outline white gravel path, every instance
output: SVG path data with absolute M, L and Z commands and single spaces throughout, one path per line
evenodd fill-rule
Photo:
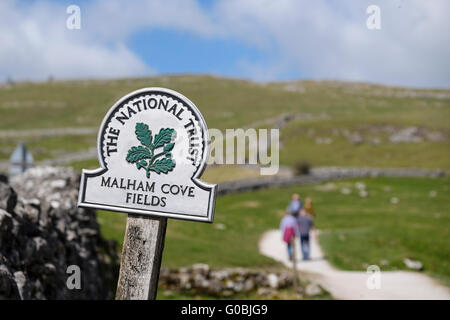
M 350 271 L 340 271 L 331 266 L 324 257 L 320 248 L 316 240 L 311 237 L 311 261 L 300 261 L 299 256 L 297 266 L 299 271 L 306 272 L 319 284 L 331 293 L 336 299 L 431 299 L 450 300 L 450 292 L 448 288 L 439 284 L 434 280 L 427 276 L 418 272 L 398 271 L 381 271 L 381 289 L 368 289 L 367 285 L 367 281 L 370 275 L 366 272 Z M 292 268 L 292 263 L 288 260 L 285 243 L 282 240 L 281 234 L 279 230 L 270 230 L 263 235 L 259 244 L 259 249 L 262 254 L 281 262 L 286 266 Z

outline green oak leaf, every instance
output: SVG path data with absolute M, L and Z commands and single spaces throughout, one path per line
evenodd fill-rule
M 165 151 L 163 152 L 168 152 L 172 150 L 174 146 L 174 143 L 169 143 L 165 145 L 163 149 Z
M 152 164 L 149 166 L 149 170 L 153 171 L 159 174 L 160 173 L 167 173 L 170 171 L 172 171 L 175 166 L 175 162 L 170 158 L 162 158 L 164 159 L 157 160 Z
M 148 159 L 152 157 L 152 153 L 149 149 L 142 146 L 133 146 L 132 148 L 128 150 L 128 153 L 126 157 L 126 160 L 131 163 L 144 159 Z
M 166 128 L 161 128 L 159 132 L 155 137 L 153 146 L 155 149 L 159 147 L 161 147 L 165 144 L 171 141 L 175 134 L 175 130 L 174 129 Z
M 149 147 L 151 146 L 152 138 L 152 133 L 147 124 L 138 122 L 140 123 L 136 123 L 136 126 L 135 133 L 139 141 L 145 146 Z
M 141 160 L 137 162 L 136 161 L 136 165 L 138 169 L 140 169 L 147 166 L 147 161 L 143 160 Z

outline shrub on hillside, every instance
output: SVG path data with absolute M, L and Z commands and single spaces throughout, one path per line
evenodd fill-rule
M 295 163 L 294 168 L 294 172 L 296 176 L 303 175 L 307 175 L 309 174 L 311 169 L 311 165 L 308 161 L 304 160 L 302 160 Z

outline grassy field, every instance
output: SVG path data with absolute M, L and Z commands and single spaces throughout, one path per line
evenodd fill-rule
M 292 165 L 299 160 L 307 160 L 315 166 L 356 166 L 441 168 L 450 169 L 450 144 L 449 139 L 450 95 L 448 90 L 416 90 L 355 83 L 306 81 L 260 84 L 248 81 L 207 76 L 179 75 L 148 78 L 99 81 L 71 81 L 44 83 L 18 83 L 11 87 L 0 87 L 0 130 L 15 130 L 49 128 L 84 127 L 98 127 L 110 106 L 124 94 L 143 87 L 162 86 L 179 91 L 196 103 L 211 128 L 272 127 L 276 119 L 283 114 L 301 115 L 281 130 L 282 149 L 280 158 L 281 164 Z M 24 140 L 38 159 L 54 158 L 61 154 L 95 147 L 95 135 L 51 137 L 4 137 L 0 135 L 0 159 L 6 160 L 19 140 Z M 419 128 L 424 136 L 437 135 L 443 138 L 436 141 L 424 137 L 422 142 L 392 143 L 389 138 L 392 132 L 412 126 Z M 348 134 L 359 134 L 364 141 L 356 146 L 348 140 Z
M 32 153 L 35 160 L 37 161 L 55 158 L 66 155 L 69 152 L 77 152 L 96 147 L 96 137 L 91 135 L 61 135 L 57 136 L 49 136 L 45 137 L 35 136 L 12 138 L 0 138 L 0 159 L 8 159 L 15 148 L 20 141 L 25 141 L 27 147 Z
M 264 190 L 220 197 L 217 202 L 215 221 L 213 225 L 169 220 L 163 264 L 172 267 L 189 265 L 196 262 L 208 263 L 214 266 L 241 266 L 268 267 L 276 265 L 273 261 L 260 255 L 258 251 L 258 239 L 265 230 L 277 228 L 290 195 L 294 192 L 313 197 L 317 213 L 316 225 L 321 231 L 319 241 L 329 261 L 339 268 L 346 270 L 364 270 L 368 265 L 377 264 L 383 270 L 398 270 L 407 269 L 402 260 L 407 257 L 419 260 L 423 263 L 425 272 L 450 285 L 450 206 L 448 199 L 450 188 L 450 178 L 429 179 L 413 178 L 374 178 L 370 179 L 348 180 L 325 184 Z M 99 212 L 99 219 L 105 236 L 121 242 L 125 228 L 125 216 L 117 213 Z M 357 183 L 363 183 L 368 197 L 361 197 L 357 188 Z M 342 194 L 343 189 L 351 190 L 351 194 Z M 392 203 L 392 198 L 397 198 L 398 203 Z
M 450 179 L 415 179 L 386 178 L 365 180 L 367 187 L 368 195 L 365 199 L 359 195 L 354 183 L 350 182 L 335 183 L 337 190 L 327 191 L 321 191 L 316 189 L 311 193 L 321 210 L 317 219 L 317 227 L 323 231 L 320 237 L 320 242 L 329 260 L 339 268 L 349 270 L 364 270 L 368 265 L 375 264 L 379 265 L 382 270 L 393 270 L 406 269 L 403 259 L 407 257 L 422 261 L 426 272 L 434 276 L 441 277 L 446 281 L 450 280 L 450 206 L 448 199 L 450 184 Z M 346 187 L 352 190 L 351 195 L 343 195 L 340 190 Z M 398 204 L 393 203 L 393 198 L 398 199 Z

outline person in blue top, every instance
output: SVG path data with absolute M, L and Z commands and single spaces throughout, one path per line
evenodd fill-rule
M 303 260 L 309 260 L 310 256 L 310 232 L 312 232 L 314 237 L 317 237 L 315 232 L 313 219 L 307 214 L 305 209 L 301 209 L 297 220 L 299 228 L 300 238 L 300 245 L 302 253 Z
M 299 195 L 296 193 L 292 195 L 292 199 L 286 210 L 294 216 L 296 217 L 298 216 L 300 211 L 302 208 L 302 203 L 301 203 Z

